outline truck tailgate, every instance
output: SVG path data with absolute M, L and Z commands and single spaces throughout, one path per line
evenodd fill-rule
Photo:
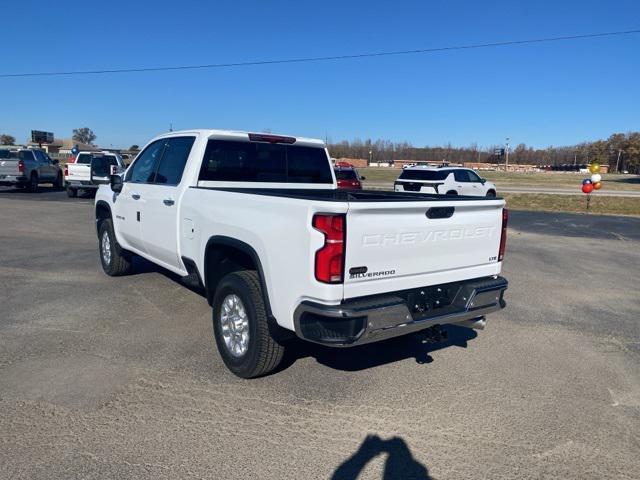
M 68 166 L 68 175 L 67 179 L 75 181 L 85 181 L 89 182 L 91 179 L 90 166 L 89 164 L 85 164 L 70 163 Z
M 18 168 L 18 160 L 8 159 L 0 159 L 0 178 L 7 176 L 15 176 L 20 174 Z
M 461 198 L 452 200 L 440 199 L 432 201 L 424 200 L 413 202 L 350 202 L 346 220 L 346 244 L 344 294 L 345 299 L 414 288 L 492 275 L 499 273 L 498 255 L 501 233 L 503 200 L 465 199 Z

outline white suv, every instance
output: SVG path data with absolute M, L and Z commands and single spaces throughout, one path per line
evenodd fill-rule
M 455 195 L 496 197 L 496 188 L 494 184 L 482 178 L 472 169 L 457 167 L 414 166 L 404 169 L 394 184 L 394 191 L 399 192 L 408 192 Z

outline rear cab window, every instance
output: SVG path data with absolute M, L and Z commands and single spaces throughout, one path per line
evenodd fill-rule
M 80 164 L 90 164 L 91 162 L 92 155 L 88 153 L 79 153 L 77 157 L 75 163 Z
M 216 181 L 271 183 L 322 184 L 333 184 L 333 177 L 325 148 L 291 144 L 274 144 L 261 142 L 209 139 L 200 172 L 199 180 Z
M 337 180 L 358 180 L 357 173 L 353 170 L 349 170 L 337 169 L 333 171 L 335 171 L 335 175 Z

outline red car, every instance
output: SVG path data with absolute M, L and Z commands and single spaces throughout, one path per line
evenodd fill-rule
M 338 188 L 348 190 L 362 190 L 362 185 L 361 181 L 365 179 L 365 177 L 361 177 L 355 169 L 350 167 L 339 167 L 334 169 L 335 174 Z

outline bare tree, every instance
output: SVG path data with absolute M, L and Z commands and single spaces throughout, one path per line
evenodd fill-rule
M 97 137 L 91 129 L 86 127 L 75 129 L 73 131 L 73 135 L 72 139 L 77 142 L 92 145 L 94 141 L 95 141 Z

